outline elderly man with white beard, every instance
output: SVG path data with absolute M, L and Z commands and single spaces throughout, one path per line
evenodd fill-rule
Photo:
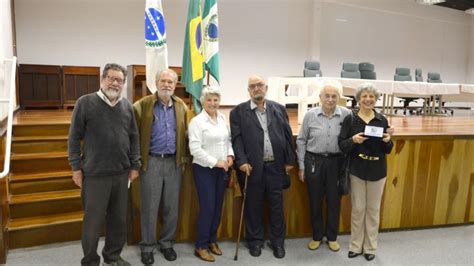
M 69 160 L 73 173 L 73 182 L 81 188 L 81 195 L 84 213 L 82 232 L 82 245 L 84 256 L 81 261 L 81 265 L 100 265 L 100 257 L 97 253 L 97 247 L 104 219 L 106 223 L 106 232 L 105 245 L 102 251 L 104 263 L 112 265 L 131 265 L 119 256 L 126 241 L 126 222 L 128 191 L 128 184 L 138 177 L 140 164 L 139 136 L 132 106 L 129 101 L 120 97 L 126 77 L 126 71 L 124 67 L 114 63 L 105 65 L 101 78 L 100 87 L 98 92 L 85 95 L 79 98 L 75 106 L 72 117 L 68 140 Z M 83 145 L 81 149 L 81 141 L 83 141 Z
M 154 261 L 154 251 L 157 247 L 167 261 L 176 261 L 177 255 L 173 247 L 175 241 L 178 216 L 179 202 L 183 164 L 189 161 L 189 153 L 186 149 L 187 113 L 187 106 L 181 99 L 174 94 L 178 79 L 177 73 L 170 69 L 164 69 L 156 76 L 156 83 L 157 91 L 153 94 L 145 97 L 134 103 L 134 109 L 140 136 L 140 143 L 141 155 L 143 164 L 140 173 L 141 225 L 141 240 L 140 244 L 141 254 L 141 260 L 144 265 L 152 265 Z M 163 218 L 158 243 L 156 237 L 156 230 L 158 210 L 161 205 Z

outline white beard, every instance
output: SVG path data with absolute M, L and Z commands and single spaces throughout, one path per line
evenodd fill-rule
M 172 96 L 174 94 L 170 91 L 166 90 L 158 90 L 157 92 L 159 96 L 163 96 L 168 98 Z
M 115 101 L 119 98 L 120 94 L 120 92 L 112 89 L 103 89 L 104 94 L 108 97 L 110 101 Z

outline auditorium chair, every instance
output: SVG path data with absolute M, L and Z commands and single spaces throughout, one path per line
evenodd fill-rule
M 422 71 L 420 68 L 416 68 L 415 71 L 415 81 L 419 82 L 423 82 Z
M 361 77 L 361 71 L 360 73 L 358 64 L 354 63 L 343 63 L 341 74 L 341 77 L 344 78 L 360 79 Z M 354 109 L 357 103 L 355 97 L 353 96 L 343 95 L 349 97 L 348 101 L 351 101 L 351 108 Z
M 358 64 L 354 63 L 343 63 L 343 65 L 341 73 L 341 77 L 344 78 L 360 79 L 361 78 L 361 74 L 359 70 Z
M 440 77 L 440 74 L 435 72 L 428 72 L 427 81 L 429 83 L 442 83 L 442 81 Z M 453 110 L 448 108 L 444 108 L 445 101 L 440 104 L 441 105 L 438 111 L 441 113 L 446 113 L 449 111 L 453 116 Z M 434 96 L 434 99 L 439 101 L 441 97 L 439 96 Z
M 306 60 L 304 64 L 304 77 L 320 77 L 322 76 L 322 72 L 320 68 L 320 64 L 319 61 L 315 60 Z
M 429 109 L 431 99 L 429 98 L 424 98 L 423 107 L 424 108 L 418 109 L 416 111 L 417 114 L 421 114 L 427 112 Z M 421 68 L 416 68 L 415 71 L 415 81 L 418 82 L 423 82 L 422 72 Z
M 365 79 L 374 80 L 376 79 L 376 72 L 374 72 L 374 64 L 367 62 L 361 62 L 363 63 L 359 63 L 359 69 L 361 77 L 361 79 Z
M 440 74 L 435 72 L 428 72 L 427 81 L 429 83 L 442 83 L 442 80 L 440 78 Z
M 397 67 L 395 71 L 394 80 L 397 81 L 412 81 L 412 77 L 409 68 L 401 67 Z M 406 115 L 408 109 L 411 114 L 413 110 L 409 110 L 409 103 L 411 102 L 415 102 L 419 98 L 415 97 L 401 97 L 400 103 L 401 102 L 403 102 L 403 114 Z

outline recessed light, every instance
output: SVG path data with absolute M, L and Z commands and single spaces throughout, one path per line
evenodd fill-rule
M 427 5 L 433 5 L 445 2 L 445 0 L 415 0 L 418 4 Z

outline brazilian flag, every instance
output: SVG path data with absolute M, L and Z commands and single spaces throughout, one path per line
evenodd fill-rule
M 203 86 L 204 70 L 204 61 L 202 47 L 203 49 L 202 34 L 202 20 L 200 4 L 201 0 L 189 0 L 188 16 L 184 41 L 183 61 L 182 68 L 182 75 L 181 82 L 186 86 L 186 91 L 192 95 L 194 108 L 195 112 L 198 113 L 201 111 L 201 105 L 199 100 Z

